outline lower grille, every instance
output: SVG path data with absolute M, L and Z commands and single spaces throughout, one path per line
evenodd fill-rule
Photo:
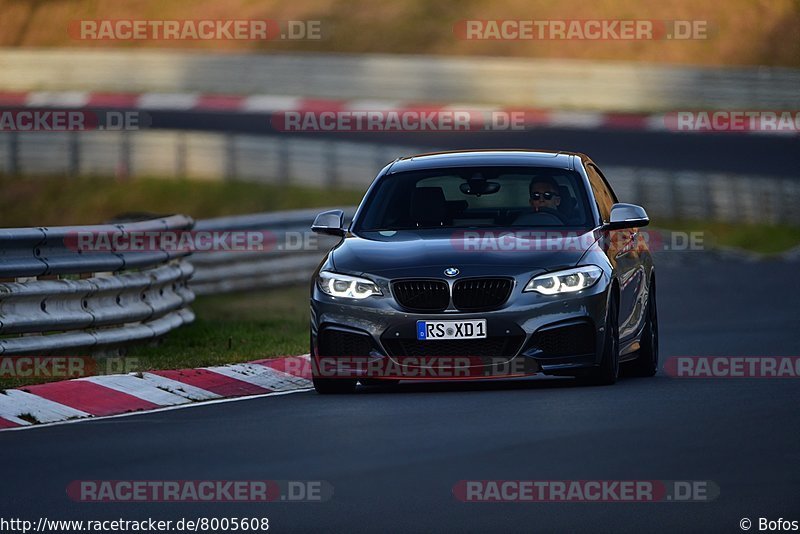
M 538 330 L 532 337 L 529 346 L 542 352 L 544 356 L 564 356 L 595 353 L 595 337 L 593 325 L 586 323 L 576 324 L 560 326 Z
M 498 307 L 505 303 L 510 295 L 513 285 L 513 280 L 506 278 L 477 278 L 460 280 L 455 283 L 453 289 L 453 302 L 455 307 L 462 311 L 487 311 Z
M 319 335 L 318 346 L 319 344 L 319 356 L 332 357 L 368 357 L 373 347 L 371 340 L 368 336 L 364 335 L 332 329 L 323 329 Z
M 508 336 L 504 337 L 491 337 L 483 339 L 422 341 L 410 339 L 387 339 L 383 341 L 385 347 L 390 356 L 397 358 L 408 357 L 466 357 L 489 358 L 501 357 L 510 358 L 516 354 L 524 338 L 523 336 Z
M 449 303 L 450 297 L 448 284 L 442 280 L 428 279 L 421 279 L 419 280 L 405 280 L 397 281 L 392 283 L 392 291 L 395 298 L 400 305 L 410 311 L 427 312 L 431 312 L 442 311 L 446 309 Z

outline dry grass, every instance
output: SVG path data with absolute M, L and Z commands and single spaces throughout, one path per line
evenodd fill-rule
M 800 67 L 800 3 L 796 0 L 731 0 L 715 3 L 705 3 L 694 0 L 661 0 L 656 3 L 633 0 L 506 0 L 502 3 L 485 0 L 396 0 L 392 2 L 377 2 L 372 0 L 136 0 L 0 0 L 0 46 L 79 46 L 83 47 L 134 46 L 213 49 L 219 51 L 312 51 L 370 53 L 410 53 L 630 60 L 684 64 L 726 65 L 774 65 Z M 326 38 L 320 41 L 281 41 L 260 42 L 236 41 L 82 42 L 71 40 L 67 33 L 68 22 L 83 19 L 234 19 L 321 20 Z M 466 19 L 618 19 L 707 20 L 714 30 L 708 40 L 686 41 L 465 41 L 453 37 L 454 22 Z

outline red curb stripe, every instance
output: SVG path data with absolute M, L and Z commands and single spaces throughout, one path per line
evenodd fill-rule
M 224 397 L 232 397 L 268 393 L 272 391 L 268 389 L 246 382 L 204 369 L 185 369 L 181 370 L 162 370 L 152 371 L 152 373 L 215 393 Z
M 528 126 L 545 126 L 550 124 L 551 120 L 551 113 L 547 110 L 536 108 L 503 108 L 502 111 L 508 114 L 517 113 L 522 113 L 524 118 L 524 124 Z
M 296 357 L 284 357 L 280 358 L 258 360 L 250 363 L 262 365 L 288 374 L 297 377 L 304 378 L 310 380 L 312 377 L 311 368 L 309 359 Z
M 299 111 L 305 113 L 338 112 L 344 110 L 347 103 L 348 102 L 343 100 L 323 99 L 312 99 L 304 98 L 299 100 L 297 107 L 294 111 Z
M 601 127 L 606 127 L 628 129 L 642 129 L 646 128 L 648 116 L 636 114 L 604 114 Z
M 20 424 L 3 418 L 0 418 L 0 429 L 7 428 L 14 428 L 22 426 L 24 426 Z
M 125 93 L 113 93 L 99 92 L 97 93 L 90 93 L 86 107 L 99 107 L 122 108 L 137 108 L 141 94 Z
M 218 110 L 223 111 L 238 110 L 243 107 L 244 103 L 246 97 L 235 95 L 200 95 L 197 100 L 194 106 L 194 109 Z
M 7 105 L 24 106 L 27 102 L 29 94 L 28 92 L 18 92 L 0 91 L 0 105 Z
M 128 394 L 92 382 L 80 380 L 73 380 L 69 381 L 56 382 L 26 387 L 22 390 L 35 395 L 96 416 L 101 416 L 117 414 L 132 411 L 156 409 L 161 406 Z

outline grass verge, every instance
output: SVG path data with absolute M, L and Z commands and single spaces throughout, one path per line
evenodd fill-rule
M 781 225 L 757 224 L 741 224 L 724 222 L 702 221 L 668 221 L 660 220 L 653 224 L 662 229 L 668 229 L 673 232 L 682 232 L 688 234 L 701 231 L 704 247 L 730 247 L 737 248 L 766 255 L 775 255 L 796 247 L 800 246 L 800 227 Z
M 344 206 L 357 204 L 362 196 L 362 191 L 228 181 L 199 181 L 180 179 L 147 178 L 124 180 L 102 177 L 21 177 L 0 175 L 0 226 L 7 227 L 95 224 L 108 220 L 122 213 L 142 212 L 161 214 L 182 213 L 197 218 L 203 218 L 278 210 L 328 206 Z

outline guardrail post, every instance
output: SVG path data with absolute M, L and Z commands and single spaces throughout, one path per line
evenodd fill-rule
M 234 181 L 237 176 L 237 166 L 235 144 L 235 136 L 229 133 L 224 136 L 225 154 L 225 180 L 230 181 Z
M 8 132 L 8 148 L 9 174 L 13 176 L 19 174 L 21 171 L 19 164 L 19 134 L 16 132 Z
M 705 199 L 705 209 L 707 216 L 710 220 L 714 220 L 717 215 L 713 186 L 712 187 L 713 175 L 707 174 L 703 176 L 704 184 L 703 188 Z
M 68 134 L 68 150 L 69 166 L 68 168 L 70 176 L 74 177 L 80 175 L 80 141 L 78 132 L 72 132 Z
M 278 146 L 279 168 L 279 181 L 284 184 L 290 183 L 291 179 L 290 151 L 289 140 L 285 137 L 280 137 Z
M 338 143 L 331 141 L 327 141 L 325 144 L 324 154 L 325 154 L 324 160 L 326 180 L 328 187 L 336 187 L 338 180 L 338 161 L 336 147 Z
M 183 132 L 179 132 L 177 136 L 177 141 L 175 159 L 175 176 L 179 178 L 185 178 L 187 171 L 187 149 L 186 134 Z
M 129 133 L 127 131 L 123 131 L 121 137 L 120 156 L 117 171 L 117 179 L 126 179 L 131 176 L 131 142 Z

